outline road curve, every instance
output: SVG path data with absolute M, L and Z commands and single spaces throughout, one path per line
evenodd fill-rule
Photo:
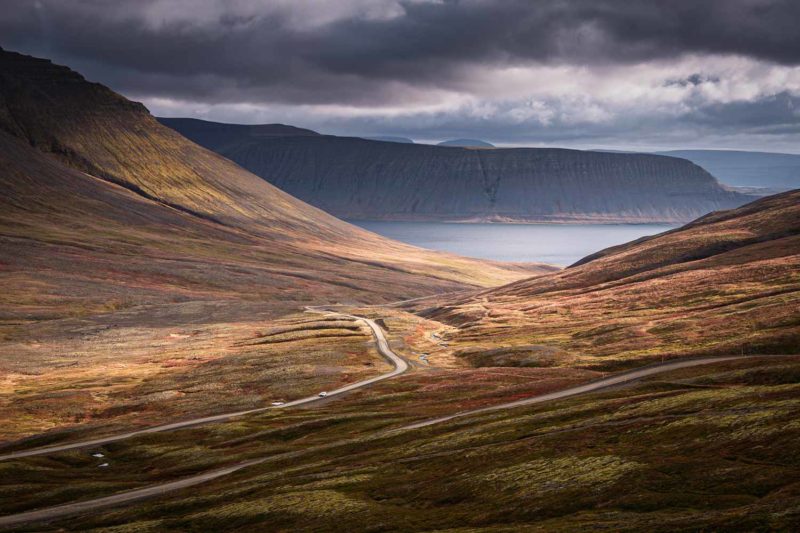
M 55 519 L 87 511 L 129 503 L 210 481 L 241 469 L 295 453 L 290 452 L 279 456 L 254 459 L 240 464 L 200 474 L 175 481 L 120 493 L 106 497 L 0 517 L 0 528 L 30 522 Z M 387 434 L 430 426 L 469 415 L 546 402 L 598 391 L 613 386 L 632 382 L 657 374 L 679 369 L 739 359 L 754 358 L 759 356 L 731 356 L 729 357 L 712 357 L 671 362 L 654 365 L 640 369 L 613 375 L 593 382 L 555 392 L 494 406 L 454 414 L 413 424 L 396 429 L 386 431 Z M 386 374 L 372 380 L 386 379 L 391 374 Z M 371 323 L 370 327 L 378 327 L 374 322 L 364 319 Z
M 339 315 L 363 322 L 371 329 L 376 341 L 377 351 L 395 367 L 393 371 L 330 391 L 324 399 L 318 396 L 311 396 L 287 402 L 279 406 L 269 406 L 186 420 L 89 440 L 17 451 L 0 455 L 0 461 L 56 453 L 76 449 L 102 445 L 142 435 L 192 427 L 205 424 L 224 421 L 234 418 L 275 409 L 282 409 L 322 401 L 377 382 L 392 378 L 407 371 L 409 367 L 406 361 L 393 352 L 389 346 L 382 330 L 373 320 L 363 317 L 324 310 L 320 307 L 306 307 L 307 312 Z

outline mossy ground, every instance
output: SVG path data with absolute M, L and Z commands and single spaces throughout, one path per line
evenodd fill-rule
M 168 479 L 257 456 L 271 456 L 275 459 L 201 486 L 154 500 L 55 523 L 47 527 L 70 530 L 117 527 L 119 531 L 296 530 L 332 531 L 457 530 L 571 530 L 594 527 L 616 530 L 792 530 L 800 524 L 800 399 L 800 358 L 762 358 L 674 371 L 628 387 L 552 403 L 469 417 L 418 430 L 388 431 L 427 416 L 428 402 L 390 393 L 397 384 L 385 384 L 320 409 L 257 416 L 233 422 L 116 443 L 103 448 L 113 467 L 100 471 L 85 451 L 48 458 L 32 458 L 4 465 L 7 473 L 24 482 L 3 487 L 6 512 L 95 496 Z

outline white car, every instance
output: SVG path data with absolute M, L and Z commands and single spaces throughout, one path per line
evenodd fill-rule
M 286 402 L 280 401 L 275 401 L 270 404 L 273 406 L 280 406 L 284 404 Z
M 326 392 L 321 392 L 317 395 L 320 397 L 325 397 L 329 394 Z

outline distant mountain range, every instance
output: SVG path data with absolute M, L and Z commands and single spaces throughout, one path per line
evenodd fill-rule
M 414 141 L 410 138 L 394 136 L 376 136 L 372 137 L 364 137 L 365 139 L 370 140 L 380 141 L 387 142 L 392 142 L 406 144 L 414 144 Z
M 713 150 L 674 150 L 676 151 L 658 152 L 659 154 L 687 159 L 703 167 L 725 184 L 740 187 L 761 187 L 778 190 L 786 190 L 800 187 L 800 155 L 777 153 L 745 151 Z
M 494 145 L 485 141 L 474 139 L 468 139 L 458 138 L 460 139 L 455 139 L 443 141 L 437 144 L 440 146 L 463 147 L 470 148 L 494 148 Z
M 236 127 L 185 119 L 159 119 L 164 123 L 196 142 L 223 155 L 293 195 L 342 218 L 386 220 L 635 223 L 681 223 L 712 211 L 741 205 L 753 197 L 723 188 L 711 174 L 687 160 L 657 155 L 594 152 L 562 149 L 524 148 L 479 150 L 455 147 L 392 143 L 315 134 L 306 130 L 285 130 L 286 126 L 274 125 Z

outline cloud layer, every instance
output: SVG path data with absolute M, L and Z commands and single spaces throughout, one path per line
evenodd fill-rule
M 453 136 L 480 137 L 503 144 L 556 144 L 633 147 L 718 146 L 793 150 L 800 136 L 800 2 L 793 0 L 558 0 L 535 2 L 524 0 L 404 1 L 386 0 L 340 0 L 328 3 L 298 0 L 142 0 L 135 2 L 92 0 L 0 0 L 0 45 L 67 64 L 129 96 L 144 101 L 155 113 L 248 122 L 287 122 L 343 134 L 399 134 L 429 141 Z

